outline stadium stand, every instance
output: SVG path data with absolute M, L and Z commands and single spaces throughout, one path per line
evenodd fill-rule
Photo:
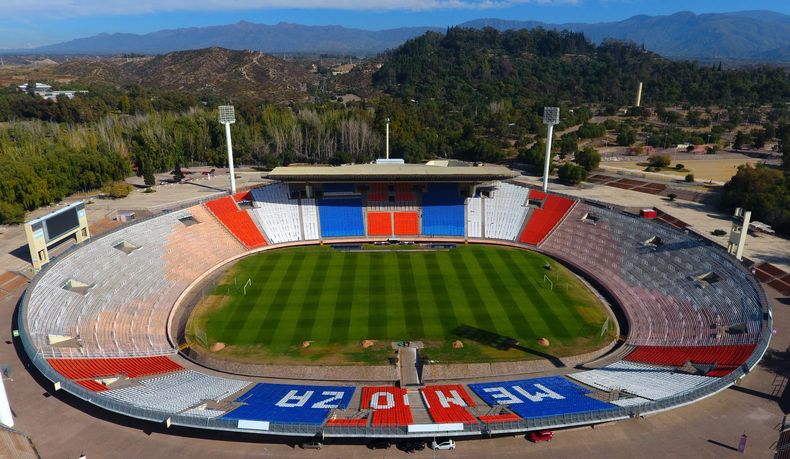
M 348 197 L 346 198 L 322 199 L 318 200 L 321 234 L 322 237 L 333 237 L 364 236 L 365 234 L 362 211 L 362 202 L 360 197 Z
M 631 353 L 626 356 L 625 360 L 663 366 L 682 366 L 689 362 L 696 364 L 713 364 L 714 368 L 706 373 L 707 376 L 724 376 L 743 364 L 754 351 L 755 344 L 746 345 L 718 346 L 637 346 Z
M 390 236 L 393 234 L 392 213 L 388 212 L 367 212 L 368 234 L 370 236 Z
M 489 405 L 507 405 L 514 412 L 524 419 L 537 418 L 561 414 L 601 411 L 614 408 L 608 404 L 586 396 L 590 391 L 562 377 L 556 376 L 513 381 L 493 382 L 469 384 L 470 388 Z
M 356 185 L 349 183 L 326 183 L 322 185 L 322 190 L 324 195 L 340 194 L 343 195 L 348 194 L 352 194 L 356 193 Z
M 242 191 L 244 192 L 239 192 L 233 195 L 233 199 L 237 202 L 247 201 L 251 201 L 253 199 L 251 194 L 250 191 Z
M 514 414 L 510 413 L 504 413 L 506 414 L 490 415 L 483 415 L 478 417 L 480 421 L 487 423 L 508 422 L 514 422 L 522 420 L 520 417 Z
M 412 201 L 417 201 L 417 195 L 414 193 L 412 184 L 404 183 L 397 183 L 395 186 L 395 197 L 396 201 L 404 202 L 405 201 L 411 202 Z
M 248 248 L 253 248 L 266 245 L 266 241 L 251 218 L 245 211 L 241 211 L 232 196 L 222 198 L 207 202 L 206 206 L 223 224 L 232 234 Z
M 368 418 L 364 417 L 363 418 L 345 419 L 329 419 L 326 423 L 327 426 L 346 427 L 366 427 L 368 423 Z
M 440 386 L 429 386 L 419 389 L 422 395 L 426 406 L 433 421 L 437 423 L 464 423 L 473 424 L 477 422 L 473 416 L 466 409 L 466 407 L 474 407 L 475 403 L 465 390 L 462 385 L 442 385 Z
M 505 183 L 500 183 L 490 198 L 482 199 L 483 214 L 485 223 L 483 236 L 487 238 L 510 240 L 515 240 L 518 236 L 528 212 L 527 201 L 529 193 L 529 188 Z
M 396 236 L 406 236 L 419 235 L 419 216 L 417 212 L 393 212 L 394 222 L 394 232 Z
M 99 238 L 59 260 L 56 269 L 50 269 L 40 277 L 30 293 L 31 299 L 27 307 L 27 323 L 32 341 L 44 357 L 127 357 L 161 355 L 175 352 L 166 337 L 164 329 L 168 314 L 179 294 L 200 274 L 226 258 L 243 252 L 245 248 L 202 206 L 193 207 L 154 218 L 141 224 L 131 225 Z M 72 278 L 90 286 L 83 295 L 63 288 Z M 114 248 L 121 241 L 126 241 L 139 248 L 129 253 Z M 190 219 L 188 226 L 183 219 Z
M 301 202 L 303 228 L 304 240 L 316 240 L 320 238 L 320 228 L 318 218 L 318 210 L 314 199 L 302 199 Z
M 234 401 L 243 404 L 223 416 L 224 419 L 247 420 L 255 420 L 299 424 L 322 424 L 332 409 L 345 409 L 352 397 L 355 387 L 343 386 L 319 386 L 259 383 Z
M 483 237 L 482 229 L 483 225 L 482 202 L 482 198 L 478 197 L 471 197 L 466 199 L 466 237 L 479 238 Z
M 555 195 L 547 195 L 543 201 L 542 207 L 533 209 L 529 218 L 520 236 L 520 242 L 533 245 L 539 245 L 549 233 L 553 230 L 575 203 L 573 200 Z M 530 194 L 530 198 L 536 197 L 534 191 Z
M 422 198 L 422 234 L 436 236 L 440 235 L 451 236 L 464 236 L 464 222 L 465 218 L 464 205 L 464 198 L 460 197 L 457 184 L 449 184 L 431 183 Z
M 408 391 L 394 386 L 368 386 L 362 388 L 361 410 L 373 410 L 372 422 L 372 426 L 405 426 L 413 423 L 412 415 L 408 399 Z
M 711 377 L 680 373 L 673 369 L 654 367 L 642 364 L 620 361 L 599 369 L 570 374 L 567 376 L 586 385 L 605 391 L 617 390 L 650 400 L 657 400 L 690 391 L 715 380 Z
M 725 253 L 712 247 L 711 243 L 647 219 L 638 218 L 615 211 L 579 203 L 540 246 L 546 253 L 569 261 L 606 285 L 628 318 L 630 331 L 626 342 L 631 345 L 684 346 L 746 344 L 755 342 L 760 333 L 762 313 L 757 287 L 749 281 L 747 271 L 730 261 Z M 716 273 L 717 282 L 710 284 L 700 279 L 704 273 Z
M 367 197 L 369 201 L 387 201 L 389 198 L 388 185 L 381 183 L 374 183 L 370 185 L 370 190 L 368 193 Z
M 291 200 L 287 184 L 278 183 L 271 185 L 254 189 L 251 192 L 255 208 L 251 212 L 262 228 L 269 240 L 273 244 L 302 240 L 302 229 L 300 223 L 300 209 L 298 200 Z
M 166 356 L 157 356 L 153 357 L 122 358 L 102 359 L 48 359 L 49 364 L 66 378 L 74 380 L 124 375 L 130 378 L 135 378 L 175 372 L 183 370 L 183 367 Z
M 128 403 L 134 406 L 174 414 L 179 413 L 183 414 L 187 410 L 203 404 L 207 401 L 220 401 L 246 388 L 249 382 L 217 377 L 188 370 L 154 378 L 139 380 L 139 385 L 101 392 L 102 396 L 118 401 Z

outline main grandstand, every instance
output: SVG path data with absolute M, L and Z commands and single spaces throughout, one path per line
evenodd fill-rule
M 44 268 L 32 282 L 21 305 L 18 327 L 23 346 L 37 369 L 58 387 L 107 410 L 158 423 L 251 433 L 335 437 L 423 437 L 437 434 L 474 436 L 601 423 L 660 412 L 710 396 L 735 383 L 756 365 L 769 344 L 772 317 L 765 295 L 751 273 L 719 247 L 697 235 L 596 203 L 531 189 L 512 180 L 517 174 L 497 166 L 375 164 L 333 167 L 291 167 L 274 169 L 269 185 L 177 210 L 123 227 L 73 248 Z M 179 354 L 175 315 L 192 288 L 213 272 L 246 255 L 285 246 L 376 241 L 389 239 L 430 243 L 498 244 L 543 253 L 574 269 L 612 301 L 627 333 L 600 365 L 593 362 L 567 374 L 476 382 L 471 374 L 459 381 L 421 384 L 417 388 L 392 382 L 371 384 L 324 381 L 256 382 L 249 378 L 192 369 Z

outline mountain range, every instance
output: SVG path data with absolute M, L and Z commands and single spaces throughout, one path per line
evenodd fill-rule
M 481 19 L 459 24 L 462 27 L 492 27 L 500 30 L 542 27 L 546 29 L 567 30 L 583 33 L 596 43 L 609 38 L 632 41 L 669 58 L 748 60 L 770 62 L 790 62 L 790 16 L 770 11 L 743 11 L 730 13 L 702 14 L 683 12 L 662 16 L 635 16 L 619 22 L 550 24 L 536 21 L 519 21 L 496 19 Z M 256 24 L 243 21 L 235 24 L 206 27 L 165 30 L 144 34 L 106 33 L 26 50 L 25 54 L 76 54 L 109 55 L 127 53 L 160 54 L 169 52 L 218 46 L 231 49 L 292 54 L 304 53 L 373 54 L 397 47 L 408 39 L 421 35 L 430 30 L 441 31 L 446 29 L 437 27 L 412 27 L 374 31 L 335 26 L 312 26 L 284 23 L 274 25 Z

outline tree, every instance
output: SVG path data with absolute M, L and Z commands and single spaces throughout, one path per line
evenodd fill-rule
M 180 181 L 184 178 L 184 175 L 181 169 L 180 162 L 180 161 L 176 156 L 175 164 L 173 172 L 173 176 L 175 180 Z
M 648 163 L 655 168 L 659 168 L 668 167 L 671 162 L 671 158 L 667 155 L 655 155 L 648 158 Z
M 785 234 L 790 234 L 790 177 L 780 170 L 764 165 L 751 166 L 747 164 L 739 167 L 735 176 L 725 184 L 720 203 L 721 207 L 727 211 L 731 211 L 738 206 L 752 211 L 754 220 L 762 221 L 770 225 L 778 232 Z
M 150 161 L 144 160 L 142 164 L 142 173 L 144 180 L 145 186 L 153 186 L 156 184 L 156 180 L 154 174 L 153 168 Z
M 15 224 L 22 223 L 24 220 L 25 212 L 23 208 L 20 204 L 8 202 L 0 201 L 0 224 Z
M 601 160 L 601 154 L 591 146 L 587 146 L 581 151 L 576 152 L 574 156 L 574 161 L 581 166 L 588 172 L 598 168 Z
M 575 185 L 583 181 L 587 178 L 587 171 L 584 167 L 569 163 L 563 163 L 558 169 L 558 176 L 561 183 L 568 185 Z
M 560 143 L 560 153 L 562 157 L 572 154 L 577 152 L 578 148 L 577 136 L 573 133 L 569 133 L 562 136 Z
M 685 182 L 692 183 L 695 181 L 695 176 L 692 174 L 687 174 L 685 177 Z
M 629 146 L 633 144 L 636 140 L 636 133 L 633 129 L 629 127 L 623 126 L 617 136 L 617 141 L 618 145 L 623 146 Z

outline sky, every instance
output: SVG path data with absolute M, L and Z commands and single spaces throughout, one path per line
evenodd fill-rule
M 286 22 L 310 25 L 339 25 L 374 30 L 411 26 L 448 26 L 479 18 L 494 18 L 520 20 L 536 20 L 550 23 L 619 21 L 638 14 L 664 15 L 682 11 L 691 11 L 697 14 L 761 9 L 790 14 L 790 0 L 631 0 L 0 0 L 0 49 L 27 48 L 105 33 L 145 33 L 165 29 L 229 24 L 244 21 L 267 24 Z

